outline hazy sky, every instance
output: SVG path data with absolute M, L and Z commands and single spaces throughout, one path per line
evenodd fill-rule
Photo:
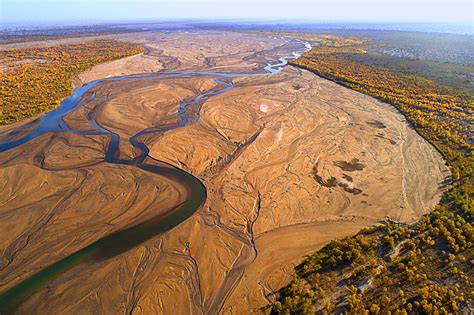
M 6 23 L 17 22 L 57 22 L 61 21 L 78 22 L 88 22 L 93 21 L 100 22 L 117 21 L 178 19 L 191 18 L 214 19 L 233 19 L 237 18 L 256 19 L 295 19 L 319 21 L 365 21 L 369 22 L 398 21 L 424 22 L 439 21 L 472 21 L 473 15 L 473 9 L 472 0 L 284 0 L 129 0 L 0 0 L 0 22 Z

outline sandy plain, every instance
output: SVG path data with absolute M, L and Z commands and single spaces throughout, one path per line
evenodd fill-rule
M 183 169 L 200 179 L 207 188 L 207 202 L 190 218 L 175 228 L 115 257 L 73 267 L 38 290 L 19 307 L 18 313 L 99 314 L 242 314 L 266 312 L 274 292 L 290 280 L 293 268 L 309 254 L 333 239 L 353 234 L 362 228 L 389 219 L 411 223 L 434 208 L 442 191 L 442 182 L 450 174 L 440 155 L 410 127 L 402 116 L 388 105 L 293 67 L 287 67 L 281 73 L 272 76 L 234 78 L 235 88 L 223 94 L 212 96 L 202 105 L 198 122 L 172 131 L 147 135 L 144 139 L 152 157 Z M 180 203 L 186 195 L 178 183 L 127 165 L 104 163 L 104 151 L 109 139 L 102 136 L 81 136 L 65 132 L 44 135 L 12 150 L 0 153 L 0 218 L 2 226 L 0 237 L 0 293 L 48 265 L 109 234 L 143 221 Z M 147 33 L 114 35 L 118 39 L 142 43 L 146 53 L 101 65 L 80 75 L 75 82 L 76 86 L 100 78 L 156 71 L 216 71 L 230 73 L 258 73 L 270 61 L 289 54 L 295 48 L 283 39 L 224 32 Z M 219 87 L 211 78 L 172 78 L 164 80 L 104 83 L 96 88 L 97 95 L 107 100 L 77 109 L 65 118 L 66 123 L 84 130 L 88 129 L 87 116 L 93 108 L 97 122 L 120 135 L 120 154 L 128 159 L 136 155 L 128 140 L 132 134 L 154 125 L 176 123 L 176 113 L 180 100 Z M 12 128 L 5 127 L 0 130 L 0 137 Z

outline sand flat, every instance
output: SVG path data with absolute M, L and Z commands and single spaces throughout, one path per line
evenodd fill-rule
M 203 105 L 201 122 L 197 125 L 171 132 L 159 139 L 150 152 L 156 158 L 174 163 L 177 159 L 204 180 L 210 192 L 202 214 L 220 223 L 216 227 L 234 238 L 233 242 L 217 249 L 209 245 L 196 244 L 189 238 L 191 248 L 197 246 L 194 257 L 200 266 L 201 286 L 209 289 L 206 312 L 245 313 L 250 308 L 255 311 L 266 305 L 271 297 L 271 289 L 275 290 L 288 282 L 292 266 L 301 262 L 304 256 L 320 248 L 330 240 L 353 234 L 363 227 L 378 223 L 387 218 L 404 222 L 413 222 L 436 205 L 440 195 L 439 184 L 449 173 L 438 153 L 411 128 L 400 114 L 389 105 L 320 78 L 309 72 L 289 67 L 280 76 L 281 82 L 267 84 L 263 78 L 252 79 L 224 95 L 217 96 Z M 207 147 L 186 149 L 186 133 L 190 137 L 205 130 L 209 143 L 216 141 L 228 146 L 227 150 L 211 155 Z M 211 257 L 230 255 L 235 260 L 231 267 L 218 263 L 219 271 L 207 269 Z M 232 143 L 245 144 L 237 154 L 227 153 L 232 147 Z M 205 155 L 211 166 L 203 170 L 198 158 Z M 263 103 L 269 108 L 264 113 L 259 109 Z M 171 146 L 178 137 L 183 145 Z M 220 280 L 219 274 L 227 274 L 226 279 Z M 256 138 L 248 144 L 247 140 L 256 134 Z

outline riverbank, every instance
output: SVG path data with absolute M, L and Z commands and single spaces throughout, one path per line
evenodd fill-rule
M 295 271 L 298 276 L 287 286 L 279 291 L 272 309 L 274 313 L 296 312 L 383 313 L 397 312 L 420 313 L 440 312 L 445 313 L 469 312 L 472 307 L 472 271 L 469 262 L 474 258 L 472 218 L 473 212 L 472 147 L 469 123 L 472 116 L 472 95 L 461 89 L 455 89 L 415 73 L 407 74 L 404 70 L 403 59 L 394 63 L 403 65 L 397 68 L 390 66 L 374 66 L 359 61 L 359 55 L 367 54 L 365 60 L 370 59 L 370 52 L 361 49 L 357 43 L 341 44 L 345 39 L 335 37 L 335 44 L 327 43 L 293 63 L 339 84 L 388 102 L 406 118 L 409 124 L 443 156 L 453 176 L 448 176 L 442 185 L 448 188 L 433 212 L 425 215 L 413 224 L 405 226 L 406 221 L 399 222 L 391 220 L 384 225 L 360 231 L 357 235 L 332 242 L 321 250 L 310 255 Z

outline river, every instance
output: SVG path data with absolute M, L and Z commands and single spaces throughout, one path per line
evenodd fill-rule
M 187 194 L 187 199 L 165 215 L 158 215 L 146 221 L 111 234 L 64 258 L 54 263 L 0 294 L 0 314 L 14 313 L 18 306 L 38 289 L 74 265 L 91 261 L 111 258 L 132 248 L 159 234 L 166 232 L 183 222 L 196 212 L 204 203 L 206 199 L 206 189 L 200 180 L 183 170 L 163 162 L 152 159 L 149 155 L 149 147 L 139 138 L 145 134 L 165 132 L 195 123 L 199 120 L 199 110 L 201 106 L 192 106 L 198 104 L 203 104 L 209 97 L 224 93 L 234 88 L 232 79 L 238 77 L 252 77 L 278 74 L 287 65 L 289 60 L 298 58 L 301 54 L 311 49 L 311 45 L 307 42 L 288 38 L 287 42 L 299 42 L 302 48 L 288 56 L 280 58 L 275 63 L 266 65 L 261 73 L 229 73 L 184 71 L 180 72 L 161 72 L 122 76 L 92 81 L 74 90 L 72 96 L 64 100 L 58 108 L 31 122 L 25 124 L 12 131 L 0 139 L 0 152 L 5 152 L 43 135 L 52 132 L 69 132 L 84 136 L 101 135 L 111 137 L 103 159 L 108 163 L 129 165 L 139 168 L 144 171 L 158 174 L 174 182 L 178 182 L 185 187 Z M 85 106 L 96 99 L 96 95 L 92 92 L 86 98 L 87 92 L 103 83 L 108 81 L 153 80 L 163 80 L 177 77 L 182 78 L 211 78 L 217 83 L 218 89 L 211 89 L 188 100 L 181 100 L 177 113 L 179 120 L 174 125 L 154 126 L 140 131 L 128 139 L 130 143 L 139 153 L 135 158 L 127 160 L 119 158 L 119 150 L 120 136 L 113 132 L 103 127 L 89 113 L 88 122 L 93 131 L 86 132 L 73 129 L 65 123 L 64 117 L 81 106 Z M 16 135 L 28 132 L 20 137 Z

